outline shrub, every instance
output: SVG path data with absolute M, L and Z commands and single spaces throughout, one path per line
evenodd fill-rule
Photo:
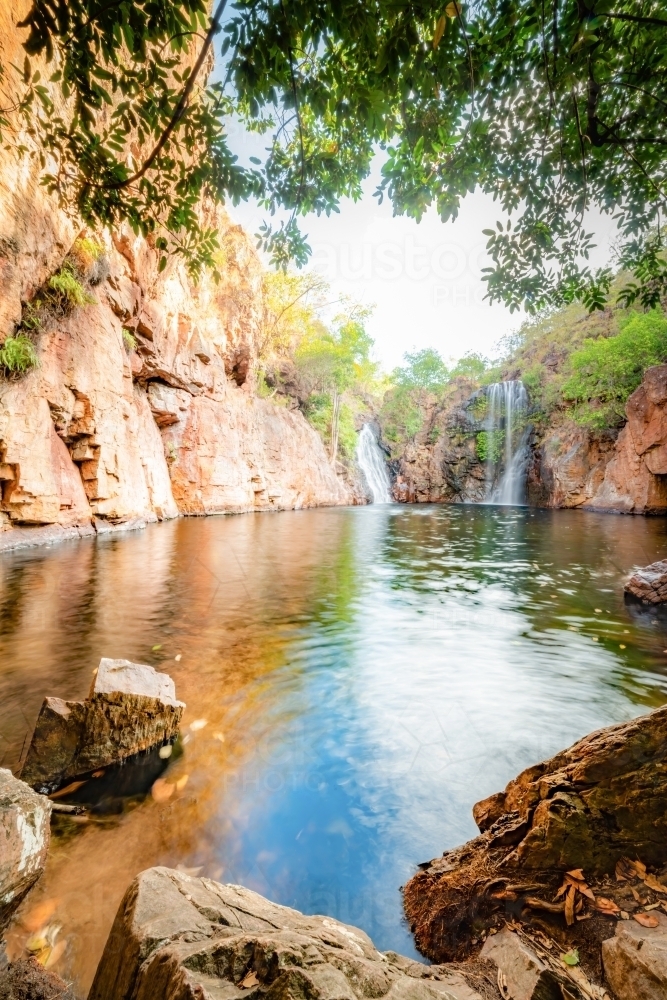
M 586 340 L 581 348 L 571 355 L 569 363 L 569 375 L 562 388 L 563 398 L 571 404 L 571 413 L 576 422 L 595 429 L 617 426 L 623 423 L 625 416 L 625 405 L 629 395 L 640 385 L 645 369 L 667 359 L 667 318 L 657 310 L 650 313 L 630 315 L 624 323 L 620 333 L 613 337 Z
M 413 439 L 420 429 L 422 424 L 422 413 L 410 389 L 404 386 L 400 386 L 386 393 L 381 412 L 380 417 L 384 438 L 393 444 L 400 445 Z
M 37 366 L 38 360 L 34 346 L 28 337 L 19 332 L 15 336 L 6 338 L 0 350 L 0 366 L 6 375 L 15 376 L 23 374 Z

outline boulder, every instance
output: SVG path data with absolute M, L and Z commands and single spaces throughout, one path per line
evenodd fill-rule
M 128 889 L 119 909 L 87 1000 L 181 1000 L 219 998 L 226 1000 L 243 997 L 272 1000 L 352 1000 L 369 997 L 391 1000 L 482 1000 L 459 972 L 421 964 L 391 953 L 380 954 L 364 932 L 324 916 L 308 916 L 276 904 L 241 886 L 220 884 L 164 868 L 153 868 L 140 874 Z
M 404 889 L 404 906 L 421 952 L 436 962 L 466 957 L 472 940 L 491 915 L 509 903 L 518 913 L 523 893 L 559 882 L 561 872 L 582 868 L 589 877 L 613 872 L 616 862 L 625 856 L 641 858 L 647 865 L 662 866 L 667 860 L 667 705 L 637 719 L 594 732 L 551 759 L 525 770 L 501 792 L 476 805 L 474 811 L 482 835 L 421 867 Z
M 659 922 L 658 928 L 647 928 L 632 920 L 618 922 L 615 935 L 602 943 L 602 955 L 605 978 L 619 1000 L 667 1000 L 667 916 L 654 912 Z
M 103 658 L 94 678 L 89 698 L 82 702 L 67 702 L 57 698 L 46 698 L 41 709 L 22 771 L 23 780 L 40 791 L 51 791 L 68 779 L 111 765 L 158 745 L 175 739 L 185 705 L 176 699 L 174 681 L 166 674 L 155 671 L 152 667 L 127 661 Z
M 653 563 L 636 571 L 625 584 L 624 591 L 628 594 L 644 603 L 655 604 L 667 602 L 667 559 Z
M 37 794 L 22 781 L 14 777 L 9 770 L 0 769 L 0 932 L 6 926 L 12 914 L 26 894 L 42 873 L 49 843 L 51 804 L 49 800 Z

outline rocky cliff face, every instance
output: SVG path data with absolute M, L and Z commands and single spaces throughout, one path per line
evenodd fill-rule
M 104 241 L 108 276 L 93 289 L 95 303 L 76 308 L 69 316 L 52 317 L 36 340 L 39 366 L 20 379 L 0 382 L 0 548 L 72 533 L 111 530 L 184 514 L 236 512 L 346 503 L 351 499 L 344 481 L 332 469 L 320 439 L 301 415 L 254 396 L 254 375 L 262 307 L 260 265 L 245 234 L 220 210 L 215 217 L 224 250 L 219 285 L 206 275 L 196 287 L 175 259 L 159 274 L 156 254 L 147 241 L 127 231 L 97 235 Z M 5 148 L 0 151 L 0 340 L 14 333 L 25 307 L 59 266 L 82 231 L 80 221 L 62 211 L 39 185 L 33 160 Z M 0 8 L 0 64 L 22 64 L 18 22 L 24 3 Z
M 629 398 L 626 408 L 627 421 L 620 431 L 592 432 L 558 416 L 549 428 L 532 432 L 526 488 L 528 503 L 541 507 L 578 507 L 621 513 L 657 514 L 667 512 L 667 364 L 647 369 L 642 385 Z M 397 464 L 394 492 L 395 499 L 408 502 L 478 502 L 485 497 L 485 468 L 476 455 L 474 433 L 477 428 L 469 410 L 474 393 L 462 385 L 443 408 L 429 412 L 415 443 L 408 446 Z

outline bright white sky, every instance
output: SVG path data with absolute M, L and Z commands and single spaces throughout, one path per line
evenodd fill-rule
M 300 225 L 313 251 L 312 265 L 327 278 L 335 295 L 348 296 L 375 309 L 366 327 L 375 341 L 375 355 L 387 372 L 401 363 L 404 352 L 434 346 L 446 360 L 457 359 L 470 350 L 491 357 L 497 356 L 497 341 L 520 325 L 525 316 L 484 300 L 485 289 L 480 270 L 489 263 L 484 250 L 486 240 L 481 231 L 504 217 L 491 197 L 478 192 L 465 198 L 457 221 L 443 225 L 433 211 L 419 224 L 405 217 L 393 217 L 390 203 L 379 204 L 372 194 L 377 185 L 377 177 L 370 177 L 366 185 L 366 194 L 362 202 L 344 202 L 338 215 L 300 219 Z M 257 206 L 247 202 L 231 210 L 231 216 L 253 236 L 266 216 Z M 262 154 L 266 141 L 237 129 L 230 132 L 231 144 L 244 160 L 252 153 Z M 612 230 L 610 219 L 596 217 L 592 226 L 599 235 L 598 248 L 591 262 L 595 267 L 607 262 Z

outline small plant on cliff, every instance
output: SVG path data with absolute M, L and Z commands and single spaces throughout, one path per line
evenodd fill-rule
M 53 294 L 53 306 L 63 314 L 67 314 L 77 307 L 95 303 L 95 299 L 85 288 L 75 270 L 74 264 L 67 258 L 61 267 L 48 281 L 48 288 Z
M 126 328 L 122 328 L 122 335 L 123 343 L 127 351 L 130 352 L 136 349 L 137 343 L 135 336 Z
M 38 360 L 34 346 L 28 337 L 19 332 L 15 336 L 6 338 L 0 350 L 0 367 L 6 377 L 17 377 L 27 372 L 37 366 Z
M 618 426 L 625 420 L 625 405 L 629 396 L 640 384 L 646 368 L 667 360 L 667 318 L 660 312 L 655 310 L 645 314 L 632 314 L 624 320 L 620 333 L 613 337 L 586 340 L 581 349 L 572 354 L 569 361 L 570 373 L 562 388 L 563 398 L 570 403 L 572 415 L 576 422 L 595 429 Z

